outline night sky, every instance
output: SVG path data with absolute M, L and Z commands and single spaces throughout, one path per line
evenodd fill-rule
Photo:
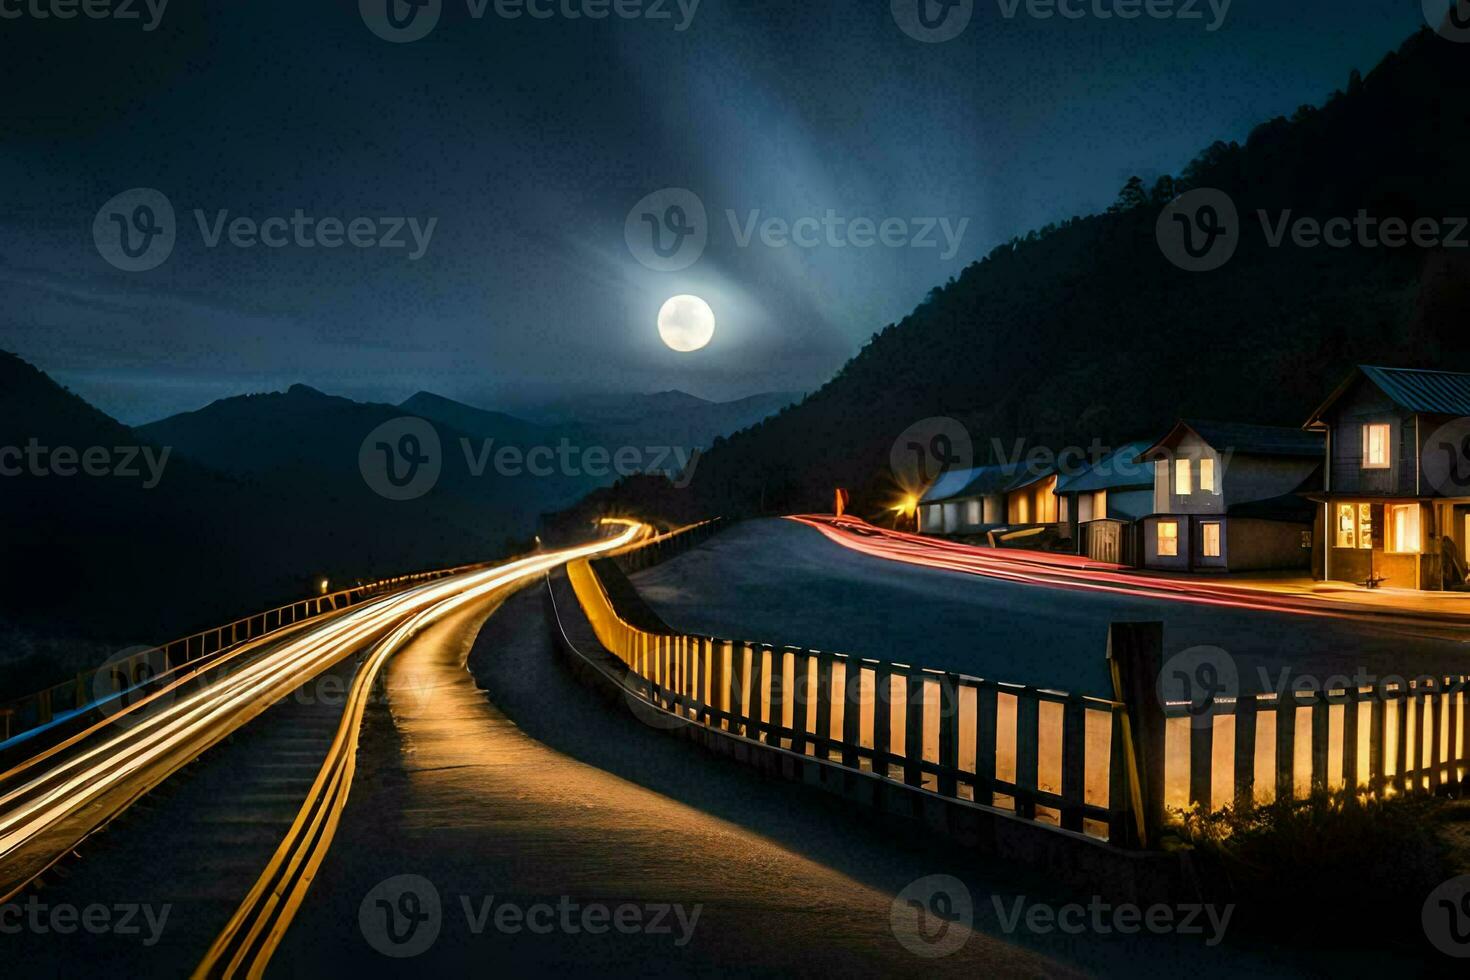
M 1214 139 L 1243 139 L 1254 124 L 1324 98 L 1424 24 L 1418 0 L 1234 0 L 1218 30 L 1208 0 L 1199 0 L 1203 20 L 1042 20 L 1003 16 L 1001 0 L 977 0 L 968 30 L 947 43 L 921 44 L 900 30 L 888 0 L 702 0 L 688 25 L 675 0 L 661 4 L 669 19 L 506 19 L 447 0 L 434 31 L 412 43 L 388 43 L 369 30 L 355 0 L 172 0 L 154 30 L 144 0 L 140 20 L 36 19 L 30 9 L 53 0 L 1 0 L 0 65 L 0 348 L 18 353 L 126 423 L 144 422 L 228 395 L 305 383 L 358 398 L 397 401 L 422 388 L 496 408 L 589 391 L 685 390 L 714 399 L 820 386 L 869 337 L 1000 242 L 1049 222 L 1106 208 L 1128 176 L 1175 172 Z M 367 218 L 380 235 L 396 217 L 436 223 L 421 257 L 407 226 L 404 248 L 315 247 L 207 246 L 194 210 L 210 225 L 225 217 Z M 136 186 L 161 190 L 177 213 L 175 249 L 157 269 L 128 273 L 105 262 L 93 240 L 93 221 L 109 198 Z M 708 247 L 690 267 L 668 273 L 641 265 L 625 241 L 625 221 L 639 199 L 666 186 L 693 190 L 708 211 Z M 750 219 L 824 217 L 899 220 L 913 234 L 934 218 L 963 233 L 954 249 L 936 225 L 934 248 L 770 245 L 739 241 Z M 704 296 L 720 321 L 712 345 L 691 355 L 665 349 L 653 325 L 661 303 L 679 292 Z

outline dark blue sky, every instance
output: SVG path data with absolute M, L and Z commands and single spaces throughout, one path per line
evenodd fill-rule
M 278 389 L 298 380 L 359 398 L 398 400 L 421 388 L 500 407 L 587 390 L 686 390 L 713 398 L 818 386 L 868 338 L 998 243 L 1048 222 L 1105 208 L 1128 176 L 1175 172 L 1213 139 L 1242 139 L 1254 124 L 1324 98 L 1424 24 L 1419 0 L 1235 0 L 1216 31 L 1208 0 L 1198 2 L 1203 20 L 1034 19 L 998 0 L 978 0 L 967 30 L 947 43 L 921 44 L 900 30 L 887 0 L 702 0 L 685 30 L 676 0 L 663 0 L 672 19 L 536 19 L 472 18 L 466 0 L 446 0 L 435 30 L 414 43 L 390 44 L 370 32 L 355 0 L 171 1 L 154 31 L 137 21 L 36 19 L 29 10 L 53 0 L 2 0 L 0 28 L 0 348 L 16 351 L 123 421 L 141 422 L 243 391 Z M 409 248 L 207 246 L 193 212 L 208 220 L 303 215 L 312 219 L 403 218 L 437 222 L 420 258 Z M 636 201 L 666 186 L 692 189 L 708 211 L 708 247 L 689 268 L 669 273 L 640 265 L 625 242 L 624 223 Z M 132 273 L 109 266 L 94 243 L 93 222 L 105 201 L 135 186 L 161 190 L 177 213 L 177 243 L 164 263 Z M 741 242 L 746 223 L 828 214 L 890 225 L 894 241 L 942 218 L 957 244 L 935 226 L 936 248 L 832 246 L 823 230 L 815 247 Z M 662 347 L 653 322 L 664 299 L 688 291 L 706 297 L 720 321 L 713 344 L 691 355 Z M 1086 10 L 1118 0 L 1072 0 Z

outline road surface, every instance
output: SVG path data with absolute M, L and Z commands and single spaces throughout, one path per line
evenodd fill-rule
M 568 674 L 553 647 L 539 594 L 531 589 L 508 598 L 476 635 L 484 610 L 469 610 L 414 642 L 387 669 L 387 703 L 370 714 L 357 787 L 312 894 L 266 975 L 278 977 L 348 974 L 437 976 L 498 971 L 557 976 L 1063 976 L 1097 974 L 1287 975 L 1294 964 L 1284 950 L 1206 947 L 1199 938 L 1007 934 L 993 904 L 1083 902 L 1092 897 L 1063 893 L 1040 877 L 962 857 L 938 842 L 895 839 L 830 797 L 759 776 L 637 720 L 630 710 L 597 697 Z M 899 939 L 892 920 L 895 900 L 909 885 L 937 874 L 964 881 L 975 915 L 958 951 L 939 959 L 917 956 Z M 543 935 L 514 920 L 503 930 L 494 926 L 494 909 L 599 907 L 700 909 L 688 942 L 682 932 L 591 935 L 556 924 Z M 417 956 L 397 962 L 376 951 L 399 900 L 377 905 L 384 884 L 412 876 L 420 898 L 438 896 L 437 935 Z
M 1407 671 L 1463 673 L 1470 669 L 1470 631 L 1204 605 L 1144 595 L 1074 590 L 1041 583 L 1025 583 L 904 564 L 860 553 L 834 543 L 815 528 L 784 519 L 738 523 L 691 552 L 638 574 L 634 580 L 643 596 L 675 629 L 742 640 L 798 645 L 1100 696 L 1112 696 L 1104 661 L 1108 623 L 1115 621 L 1163 621 L 1166 657 L 1200 644 L 1224 648 L 1236 661 L 1243 691 L 1273 691 L 1283 677 L 1401 676 Z

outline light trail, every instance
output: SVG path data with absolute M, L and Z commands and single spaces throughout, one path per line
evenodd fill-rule
M 819 515 L 800 515 L 789 518 L 814 528 L 836 544 L 870 556 L 919 566 L 1050 588 L 1100 592 L 1142 598 L 1293 615 L 1424 626 L 1425 617 L 1403 615 L 1401 610 L 1377 610 L 1314 596 L 1283 594 L 1242 586 L 1165 578 L 1128 570 L 1122 565 L 1099 562 L 1079 556 L 984 548 L 876 527 L 860 520 Z M 1466 625 L 1470 619 L 1463 614 L 1436 612 L 1431 621 L 1446 625 Z
M 214 977 L 261 976 L 288 929 L 332 843 L 355 773 L 358 736 L 370 692 L 383 665 L 418 631 L 471 602 L 545 572 L 561 564 L 623 547 L 648 531 L 646 527 L 631 521 L 610 520 L 603 522 L 627 525 L 625 532 L 608 541 L 521 560 L 475 577 L 475 581 L 450 596 L 437 596 L 433 603 L 406 618 L 373 648 L 352 681 L 345 710 L 327 756 L 293 824 L 255 884 L 194 971 L 195 980 Z
M 8 900 L 54 860 L 170 775 L 285 696 L 410 617 L 463 593 L 478 595 L 521 577 L 534 575 L 567 560 L 621 547 L 647 531 L 642 525 L 621 521 L 629 526 L 619 536 L 584 547 L 528 557 L 496 568 L 468 572 L 377 600 L 285 642 L 263 656 L 159 708 L 158 701 L 199 676 L 185 676 L 57 749 L 83 744 L 81 738 L 124 720 L 132 726 L 103 735 L 99 741 L 36 772 L 39 762 L 59 756 L 51 749 L 0 776 L 0 868 L 10 868 L 13 874 L 0 880 L 0 901 Z M 97 824 L 61 834 L 61 846 L 40 840 L 111 793 L 121 796 L 112 807 L 101 807 Z M 27 874 L 16 859 L 29 845 L 45 845 L 47 852 L 35 870 Z

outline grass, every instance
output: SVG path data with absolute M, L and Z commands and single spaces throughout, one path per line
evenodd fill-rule
M 1239 928 L 1251 933 L 1331 936 L 1336 942 L 1423 947 L 1420 911 L 1427 895 L 1447 879 L 1470 872 L 1470 801 L 1418 794 L 1381 800 L 1343 791 L 1323 792 L 1304 798 L 1208 813 L 1192 810 L 1177 814 L 1178 822 L 1171 827 L 1173 845 L 1191 847 L 1207 900 L 1236 903 Z

